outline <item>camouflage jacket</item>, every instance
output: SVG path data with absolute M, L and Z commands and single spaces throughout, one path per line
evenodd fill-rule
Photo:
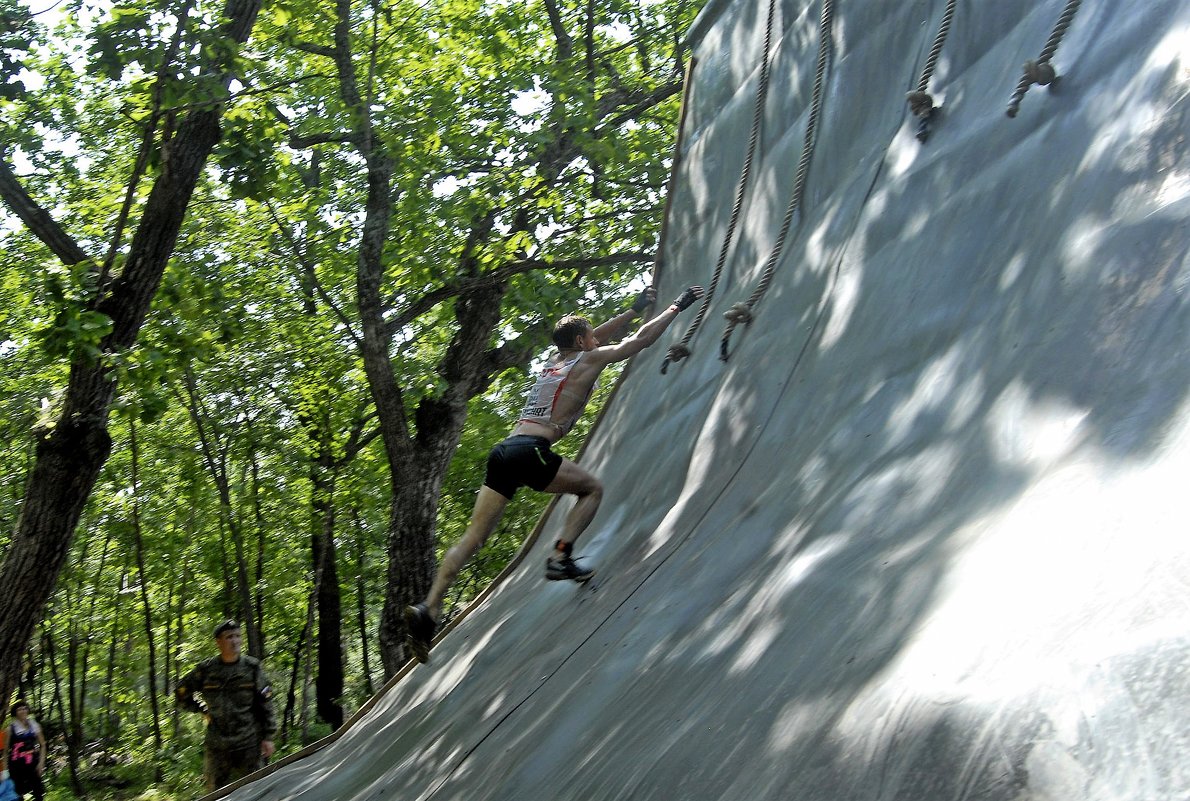
M 237 662 L 225 663 L 217 656 L 205 660 L 179 681 L 175 693 L 176 703 L 183 708 L 203 713 L 207 723 L 205 745 L 227 750 L 250 747 L 264 740 L 271 740 L 277 729 L 273 706 L 271 685 L 258 659 L 242 654 Z

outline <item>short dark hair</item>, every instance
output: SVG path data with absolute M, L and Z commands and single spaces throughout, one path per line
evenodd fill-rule
M 218 639 L 222 633 L 232 630 L 238 630 L 241 628 L 237 621 L 229 619 L 216 626 L 214 630 L 214 638 Z
M 10 716 L 15 716 L 17 711 L 22 708 L 30 709 L 29 704 L 23 699 L 17 699 L 13 704 L 10 710 Z
M 589 320 L 579 315 L 566 315 L 556 325 L 552 337 L 553 342 L 557 347 L 565 349 L 573 348 L 575 339 L 584 335 L 593 328 Z

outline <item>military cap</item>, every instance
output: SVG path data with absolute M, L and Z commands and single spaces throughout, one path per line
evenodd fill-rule
M 228 619 L 217 625 L 214 630 L 214 638 L 218 639 L 221 634 L 227 631 L 234 630 L 238 630 L 242 627 L 236 620 Z

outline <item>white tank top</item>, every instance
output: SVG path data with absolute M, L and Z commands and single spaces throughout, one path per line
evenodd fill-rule
M 532 422 L 553 428 L 563 435 L 569 431 L 583 411 L 588 400 L 597 385 L 593 384 L 584 397 L 580 399 L 567 419 L 555 419 L 555 413 L 566 386 L 571 371 L 582 355 L 582 351 L 573 358 L 558 364 L 551 365 L 544 368 L 529 391 L 518 422 Z

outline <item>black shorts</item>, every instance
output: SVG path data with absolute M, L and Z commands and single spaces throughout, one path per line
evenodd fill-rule
M 549 441 L 542 437 L 526 435 L 512 436 L 497 444 L 489 454 L 484 484 L 511 500 L 520 486 L 527 486 L 535 490 L 542 491 L 553 481 L 563 461 L 562 457 L 551 451 Z

